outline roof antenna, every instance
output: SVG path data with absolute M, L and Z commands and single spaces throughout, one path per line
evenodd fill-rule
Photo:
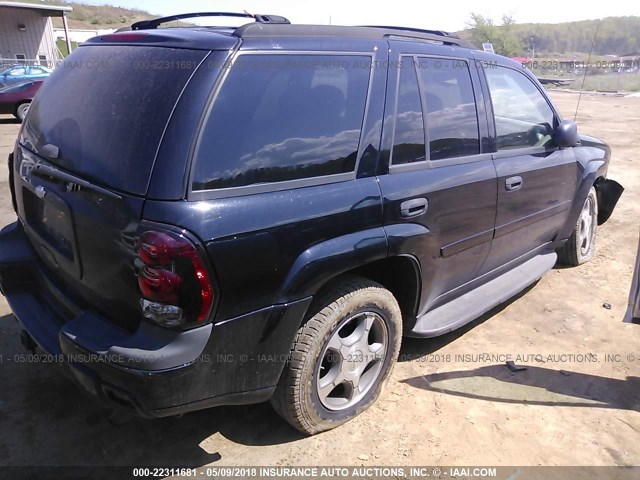
M 591 48 L 586 65 L 580 90 L 578 101 L 576 106 L 576 110 L 574 116 L 574 122 L 576 122 L 578 110 L 580 103 L 581 98 L 587 73 L 590 64 L 590 60 L 594 50 L 598 32 L 602 21 L 602 18 L 598 22 L 594 36 Z

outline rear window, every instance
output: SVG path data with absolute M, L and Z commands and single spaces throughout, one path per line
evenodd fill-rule
M 354 170 L 364 113 L 370 74 L 369 56 L 276 54 L 270 55 L 247 55 L 237 57 L 215 101 L 204 128 L 196 155 L 192 184 L 192 190 L 206 190 L 268 183 L 346 173 Z
M 50 160 L 63 168 L 95 182 L 126 192 L 141 195 L 145 193 L 156 152 L 173 108 L 189 78 L 205 55 L 206 51 L 151 47 L 94 46 L 80 48 L 65 60 L 43 84 L 36 99 L 32 105 L 23 130 L 24 145 L 37 151 L 46 144 L 56 145 L 59 150 L 58 158 Z

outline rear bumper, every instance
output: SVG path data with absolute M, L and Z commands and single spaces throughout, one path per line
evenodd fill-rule
M 15 222 L 0 231 L 0 286 L 16 318 L 41 349 L 68 372 L 84 390 L 111 405 L 123 407 L 143 416 L 167 416 L 217 405 L 261 402 L 269 398 L 280 375 L 294 335 L 310 301 L 306 299 L 292 304 L 273 306 L 238 318 L 185 331 L 172 331 L 142 321 L 135 332 L 126 331 L 95 312 L 76 306 L 47 273 L 38 260 L 21 226 Z

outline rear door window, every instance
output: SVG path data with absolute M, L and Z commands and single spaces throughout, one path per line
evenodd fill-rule
M 480 149 L 478 121 L 474 93 L 469 68 L 467 62 L 460 60 L 428 58 L 419 58 L 417 65 L 425 93 L 426 119 L 429 142 L 430 160 L 436 160 L 480 154 Z
M 370 57 L 353 55 L 291 54 L 244 54 L 235 60 L 212 106 L 199 140 L 192 177 L 192 187 L 194 191 L 255 185 L 354 172 L 370 76 Z
M 392 155 L 392 164 L 396 165 L 426 161 L 425 136 L 423 114 L 417 75 L 413 57 L 402 57 L 399 81 Z
M 22 132 L 24 145 L 37 153 L 47 143 L 59 148 L 58 158 L 49 160 L 60 167 L 100 184 L 133 194 L 145 194 L 157 149 L 172 111 L 185 85 L 205 55 L 207 51 L 140 46 L 82 46 L 64 61 L 44 83 L 31 107 Z

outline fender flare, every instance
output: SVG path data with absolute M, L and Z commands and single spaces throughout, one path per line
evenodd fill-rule
M 313 246 L 302 252 L 294 262 L 284 282 L 277 300 L 279 304 L 314 295 L 329 280 L 345 272 L 374 261 L 386 258 L 388 250 L 387 238 L 383 227 L 378 227 L 348 234 L 326 240 Z
M 607 167 L 606 162 L 600 159 L 590 161 L 586 164 L 579 181 L 579 185 L 575 194 L 573 203 L 564 225 L 558 234 L 555 240 L 565 240 L 570 237 L 575 227 L 576 220 L 578 217 L 585 201 L 591 188 L 596 182 L 598 178 L 605 175 Z

